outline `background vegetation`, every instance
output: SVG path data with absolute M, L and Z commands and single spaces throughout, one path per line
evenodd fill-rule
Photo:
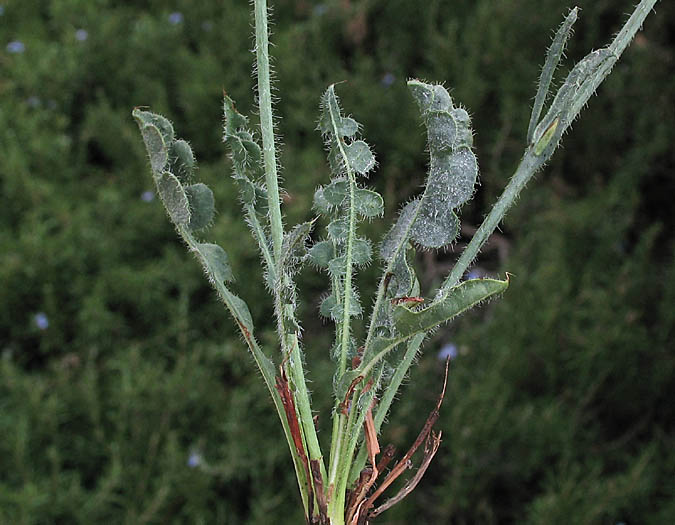
M 256 250 L 241 219 L 221 139 L 221 95 L 224 87 L 245 114 L 253 112 L 248 2 L 216 1 L 11 0 L 0 8 L 0 522 L 23 524 L 84 523 L 301 523 L 301 511 L 290 460 L 270 402 L 244 348 L 196 263 L 183 249 L 152 192 L 143 147 L 130 111 L 141 104 L 172 118 L 180 135 L 190 139 L 200 161 L 200 177 L 214 189 L 219 213 L 211 235 L 222 240 L 258 327 L 271 318 L 271 307 L 259 282 Z M 675 344 L 675 177 L 675 65 L 674 60 L 675 4 L 662 2 L 547 168 L 529 188 L 475 268 L 481 274 L 514 273 L 506 296 L 438 333 L 427 345 L 381 440 L 405 447 L 423 422 L 441 383 L 440 348 L 454 348 L 451 383 L 439 424 L 445 439 L 436 461 L 413 497 L 381 518 L 381 523 L 675 523 Z M 356 115 L 378 154 L 380 169 L 370 182 L 387 198 L 387 218 L 370 224 L 371 233 L 380 235 L 402 202 L 416 191 L 425 174 L 424 135 L 404 81 L 410 76 L 445 82 L 473 115 L 482 185 L 472 204 L 463 210 L 465 234 L 478 223 L 513 171 L 523 147 L 531 99 L 546 46 L 570 3 L 553 0 L 432 0 L 423 4 L 408 0 L 276 1 L 274 35 L 288 223 L 309 218 L 313 188 L 329 179 L 320 139 L 314 130 L 319 96 L 328 83 L 347 80 L 340 90 L 344 107 Z M 316 309 L 326 283 L 308 269 L 303 273 L 305 336 L 321 426 L 328 424 L 331 368 L 326 337 Z M 568 64 L 607 42 L 633 4 L 628 1 L 578 0 L 583 12 L 568 53 Z M 427 290 L 445 272 L 455 253 L 425 254 L 418 260 Z M 363 274 L 363 296 L 374 286 L 372 270 Z

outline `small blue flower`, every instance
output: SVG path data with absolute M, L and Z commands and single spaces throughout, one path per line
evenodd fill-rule
M 5 8 L 3 7 L 5 6 L 0 5 L 0 16 L 4 15 Z
M 392 85 L 395 81 L 395 77 L 392 73 L 388 72 L 381 78 L 381 83 L 384 87 L 388 87 Z
M 83 42 L 87 40 L 88 38 L 88 31 L 84 29 L 77 29 L 75 33 L 75 37 L 77 41 Z
M 458 356 L 458 350 L 457 346 L 453 343 L 445 343 L 442 347 L 438 353 L 438 360 L 444 361 L 448 358 L 452 360 Z
M 479 270 L 477 269 L 473 269 L 467 273 L 466 276 L 466 280 L 477 279 L 479 279 L 483 277 L 483 273 Z
M 12 41 L 7 44 L 6 48 L 9 53 L 23 53 L 25 50 L 25 45 L 23 42 L 16 40 L 18 41 Z
M 328 9 L 326 5 L 322 3 L 315 6 L 313 10 L 313 14 L 316 16 L 322 16 L 327 13 Z
M 34 95 L 32 95 L 26 99 L 26 102 L 30 108 L 36 108 L 40 106 L 42 102 L 40 98 Z
M 187 461 L 187 465 L 191 468 L 196 468 L 201 465 L 202 461 L 202 456 L 197 452 L 192 451 L 190 454 Z
M 47 316 L 44 312 L 39 312 L 35 314 L 34 319 L 35 324 L 39 330 L 46 330 L 49 326 L 49 320 Z
M 168 17 L 169 22 L 174 25 L 177 25 L 182 23 L 184 18 L 181 12 L 172 12 Z
M 153 191 L 144 191 L 141 195 L 141 199 L 145 202 L 152 202 L 154 199 L 155 195 Z

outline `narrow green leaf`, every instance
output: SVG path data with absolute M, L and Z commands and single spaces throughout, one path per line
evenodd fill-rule
M 213 219 L 215 211 L 214 202 L 214 197 L 212 191 L 204 183 L 198 183 L 185 188 L 185 192 L 189 203 L 190 211 L 190 220 L 188 226 L 192 231 L 197 231 L 205 228 L 210 225 Z
M 533 140 L 534 131 L 537 125 L 548 94 L 553 76 L 563 54 L 568 39 L 571 34 L 573 24 L 577 21 L 578 9 L 576 6 L 567 16 L 557 31 L 553 41 L 547 52 L 545 63 L 542 69 L 537 92 L 528 128 L 527 139 L 530 144 Z
M 399 306 L 394 309 L 394 319 L 396 327 L 401 335 L 410 335 L 435 328 L 493 295 L 503 292 L 508 286 L 508 282 L 494 279 L 477 279 L 466 281 L 451 289 L 442 297 L 434 301 L 431 306 L 418 311 L 412 310 L 405 306 Z
M 171 172 L 163 172 L 156 180 L 158 192 L 172 221 L 178 225 L 185 225 L 189 223 L 190 219 L 190 209 L 188 199 L 184 189 L 178 179 Z
M 366 351 L 368 355 L 364 357 L 362 364 L 356 372 L 371 368 L 374 362 L 382 358 L 399 344 L 419 333 L 424 333 L 437 327 L 492 296 L 503 292 L 508 286 L 508 281 L 503 281 L 491 279 L 477 279 L 464 282 L 452 288 L 438 298 L 428 307 L 416 311 L 403 306 L 395 306 L 393 316 L 397 335 L 389 338 L 376 337 Z

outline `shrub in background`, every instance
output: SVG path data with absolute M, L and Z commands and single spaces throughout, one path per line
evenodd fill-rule
M 264 395 L 255 387 L 233 390 L 254 375 L 238 349 L 217 349 L 231 331 L 197 266 L 185 256 L 156 202 L 146 203 L 140 196 L 148 189 L 136 127 L 128 115 L 128 106 L 151 100 L 155 109 L 172 115 L 201 158 L 199 177 L 214 188 L 220 209 L 212 231 L 215 239 L 237 239 L 247 232 L 228 210 L 239 210 L 233 187 L 225 181 L 217 108 L 223 85 L 246 113 L 250 40 L 240 37 L 249 30 L 248 6 L 222 3 L 129 5 L 82 2 L 25 2 L 5 4 L 1 21 L 3 82 L 0 86 L 2 163 L 0 202 L 0 344 L 8 366 L 3 367 L 2 435 L 9 436 L 2 462 L 3 512 L 17 522 L 55 522 L 53 505 L 19 506 L 37 492 L 58 501 L 63 521 L 89 520 L 78 498 L 54 481 L 78 474 L 67 445 L 74 440 L 93 443 L 91 425 L 74 425 L 68 415 L 97 410 L 113 421 L 117 412 L 102 410 L 120 381 L 110 363 L 129 369 L 131 404 L 142 404 L 150 394 L 165 396 L 130 356 L 129 347 L 142 348 L 142 362 L 167 374 L 190 352 L 216 355 L 192 366 L 220 370 L 203 391 L 205 412 L 199 422 L 187 418 L 192 405 L 172 425 L 184 438 L 166 454 L 175 456 L 176 475 L 190 473 L 194 500 L 176 496 L 174 506 L 155 504 L 151 488 L 141 491 L 126 478 L 99 510 L 112 522 L 143 514 L 155 521 L 181 516 L 212 521 L 211 508 L 196 496 L 227 502 L 227 522 L 261 522 L 259 502 L 287 510 L 289 524 L 300 520 L 284 449 L 264 458 L 251 457 L 248 471 L 235 479 L 186 466 L 195 442 L 202 440 L 208 461 L 244 455 L 249 422 L 223 417 L 223 408 L 234 404 L 233 414 L 244 414 L 257 405 L 256 422 L 270 425 L 269 439 L 260 435 L 262 449 L 271 450 L 278 441 Z M 313 101 L 328 82 L 349 78 L 342 103 L 357 112 L 379 154 L 380 171 L 371 180 L 389 203 L 415 191 L 425 173 L 424 135 L 398 132 L 419 125 L 401 80 L 409 76 L 448 79 L 454 96 L 472 109 L 477 151 L 482 159 L 480 192 L 462 216 L 476 224 L 521 153 L 524 121 L 521 102 L 530 96 L 540 54 L 562 9 L 558 2 L 501 3 L 495 17 L 493 1 L 459 3 L 451 16 L 442 15 L 435 4 L 423 12 L 406 2 L 357 4 L 325 3 L 321 9 L 295 2 L 277 4 L 275 34 L 279 87 L 289 97 L 279 106 L 285 173 L 308 174 L 295 182 L 286 208 L 290 222 L 308 219 L 311 191 L 328 177 L 320 143 L 305 125 L 315 117 Z M 490 318 L 512 333 L 506 312 L 544 315 L 539 289 L 520 297 L 521 273 L 536 271 L 542 287 L 546 276 L 586 274 L 589 285 L 606 294 L 617 286 L 610 276 L 620 277 L 633 291 L 620 305 L 635 318 L 636 334 L 673 334 L 672 293 L 660 285 L 672 281 L 672 220 L 668 198 L 673 192 L 673 73 L 671 64 L 673 5 L 661 3 L 646 32 L 628 51 L 550 165 L 545 183 L 532 185 L 503 228 L 511 244 L 509 268 L 518 276 L 510 292 Z M 544 490 L 543 475 L 550 464 L 540 459 L 552 446 L 548 439 L 534 440 L 536 425 L 516 427 L 512 439 L 495 450 L 487 446 L 499 442 L 496 423 L 492 430 L 475 429 L 455 445 L 455 433 L 446 434 L 447 467 L 437 469 L 400 514 L 433 518 L 428 503 L 441 504 L 433 488 L 451 472 L 456 501 L 444 487 L 443 516 L 457 516 L 457 521 L 521 519 L 528 503 Z M 567 328 L 565 319 L 554 329 L 537 323 L 511 343 L 501 329 L 474 335 L 478 320 L 472 320 L 472 331 L 439 332 L 432 345 L 456 339 L 463 363 L 454 368 L 442 429 L 455 429 L 453 417 L 466 422 L 466 411 L 488 412 L 507 429 L 512 428 L 501 404 L 512 373 L 531 361 L 521 348 L 541 349 Z M 605 236 L 593 237 L 601 257 L 528 258 L 529 237 L 544 251 L 547 237 L 582 207 L 591 208 L 618 171 L 625 170 L 625 208 L 574 226 L 556 238 L 594 234 L 619 219 L 625 223 L 619 253 Z M 650 443 L 669 444 L 673 419 L 654 400 L 664 395 L 613 397 L 606 383 L 596 387 L 610 406 L 635 406 L 652 415 L 643 429 L 617 444 L 616 453 L 631 459 Z M 657 523 L 670 516 L 662 494 L 669 494 L 668 464 L 673 463 L 667 447 L 660 461 L 651 461 L 635 482 L 646 495 L 640 504 L 629 499 L 617 519 L 632 512 Z M 628 7 L 581 1 L 583 14 L 568 53 L 571 61 L 609 36 Z M 391 439 L 402 446 L 411 440 L 395 422 L 416 413 L 414 398 L 429 406 L 440 379 L 424 372 L 437 368 L 433 352 L 429 352 L 392 419 Z M 101 489 L 97 483 L 112 462 L 112 448 L 142 450 L 149 446 L 146 433 L 78 449 L 81 459 L 93 466 L 88 480 L 79 482 L 89 499 Z M 610 457 L 594 470 L 563 469 L 546 484 L 550 499 L 567 493 L 557 479 L 576 480 L 589 487 L 608 473 L 628 471 Z M 614 355 L 616 346 L 606 344 L 596 319 L 608 319 L 614 311 L 599 301 L 577 330 L 599 333 L 588 346 L 580 343 L 575 356 Z M 532 466 L 527 490 L 507 504 L 503 487 L 512 486 L 499 458 L 506 451 Z M 39 384 L 60 404 L 58 429 L 72 439 L 39 432 L 45 398 L 26 403 L 26 392 Z M 550 433 L 576 429 L 571 443 L 582 460 L 599 456 L 591 446 L 608 440 L 573 419 Z M 524 407 L 535 393 L 542 421 L 576 373 L 560 375 L 557 390 L 521 392 Z M 653 224 L 661 224 L 651 250 L 642 251 L 635 274 L 619 274 L 620 262 L 632 258 L 636 242 Z M 258 255 L 240 244 L 243 254 L 230 253 L 234 270 L 241 278 Z M 672 378 L 672 358 L 654 366 L 650 355 L 636 354 L 662 378 Z M 633 347 L 668 352 L 667 339 L 647 335 Z M 39 440 L 13 440 L 17 418 L 37 422 L 23 427 Z M 451 254 L 422 258 L 431 275 L 443 268 Z M 41 462 L 50 443 L 56 443 L 68 461 Z M 54 369 L 74 356 L 80 361 L 60 383 Z M 315 294 L 317 305 L 322 291 L 312 275 L 302 274 L 301 286 Z M 491 250 L 483 255 L 479 266 L 495 272 L 500 262 Z M 504 372 L 493 372 L 496 356 L 518 356 Z M 309 358 L 318 378 L 330 364 L 313 354 Z M 6 44 L 19 39 L 25 46 L 24 53 L 9 53 Z M 612 358 L 617 371 L 629 375 L 633 364 Z M 314 383 L 315 397 L 327 400 L 331 388 Z M 252 301 L 253 316 L 261 319 L 267 312 L 260 301 Z M 476 446 L 449 470 L 449 463 L 471 443 Z M 49 329 L 40 331 L 35 315 L 46 313 Z M 560 293 L 554 305 L 577 299 L 573 292 Z M 395 128 L 383 108 L 399 107 Z M 183 22 L 174 25 L 168 18 L 174 10 L 183 13 Z M 112 385 L 102 398 L 94 386 L 100 382 Z M 367 233 L 380 234 L 382 225 L 374 220 Z M 197 339 L 212 345 L 213 351 L 195 348 Z M 89 32 L 85 41 L 75 38 L 81 27 Z M 181 288 L 176 287 L 174 273 L 181 273 Z M 24 454 L 14 448 L 32 443 Z M 156 477 L 169 471 L 159 464 Z

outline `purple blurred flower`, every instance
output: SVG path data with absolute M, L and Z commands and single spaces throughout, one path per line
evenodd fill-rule
M 177 25 L 182 23 L 184 18 L 181 12 L 172 12 L 168 17 L 169 22 L 174 25 Z
M 32 95 L 26 99 L 26 102 L 30 108 L 38 108 L 41 104 L 41 100 L 38 96 Z
M 381 83 L 384 87 L 388 87 L 392 85 L 395 81 L 395 77 L 391 72 L 387 72 L 381 79 Z
M 477 269 L 473 269 L 467 273 L 466 276 L 466 280 L 477 279 L 482 278 L 484 273 Z
M 202 461 L 202 456 L 197 452 L 192 451 L 190 454 L 187 461 L 187 465 L 191 468 L 195 468 L 201 465 Z
M 35 324 L 39 330 L 44 330 L 48 328 L 49 326 L 49 320 L 47 316 L 44 312 L 39 312 L 35 314 L 34 319 Z
M 86 41 L 88 38 L 88 34 L 87 30 L 83 29 L 79 29 L 75 31 L 75 39 L 81 42 Z
M 455 359 L 458 355 L 458 350 L 457 346 L 453 343 L 445 343 L 442 347 L 438 353 L 438 360 L 444 361 L 449 358 L 450 360 Z
M 6 48 L 9 53 L 23 53 L 25 50 L 25 45 L 23 42 L 16 40 L 18 41 L 12 41 L 7 44 Z
M 144 191 L 141 195 L 141 199 L 145 202 L 152 202 L 154 199 L 155 195 L 153 191 L 147 190 L 149 191 Z

